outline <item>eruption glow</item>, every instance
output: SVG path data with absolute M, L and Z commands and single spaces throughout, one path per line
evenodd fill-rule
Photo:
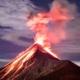
M 27 22 L 27 26 L 30 26 L 31 30 L 33 30 L 36 34 L 34 40 L 36 45 L 37 44 L 41 45 L 42 48 L 52 56 L 57 58 L 56 53 L 55 55 L 52 51 L 51 53 L 50 47 L 51 49 L 51 44 L 55 44 L 59 42 L 63 39 L 65 39 L 65 26 L 67 22 L 71 19 L 72 19 L 72 18 L 69 13 L 69 12 L 66 7 L 62 7 L 62 5 L 58 3 L 56 5 L 55 4 L 48 13 L 44 12 L 38 13 L 35 15 L 31 16 L 31 18 L 29 18 Z M 5 73 L 2 78 L 4 80 L 5 76 L 10 76 L 10 79 L 8 80 L 12 80 L 12 77 L 13 79 L 15 75 L 16 78 L 16 74 L 24 67 L 24 64 L 28 62 L 33 56 L 37 48 L 37 46 L 31 46 L 33 47 L 29 48 L 18 55 L 13 61 L 13 62 L 5 66 L 5 67 L 0 73 L 1 75 L 1 73 Z M 26 66 L 28 67 L 31 65 Z M 53 28 L 48 28 L 51 27 Z M 11 74 L 12 74 L 14 75 L 10 75 Z M 50 23 L 52 24 L 49 24 Z
M 53 6 L 49 12 L 45 12 L 37 13 L 37 14 L 32 16 L 30 15 L 31 16 L 29 20 L 28 18 L 27 25 L 28 26 L 32 29 L 30 30 L 33 30 L 34 31 L 36 35 L 35 36 L 35 40 L 34 38 L 35 42 L 36 43 L 37 43 L 41 45 L 42 46 L 44 46 L 42 47 L 50 52 L 51 50 L 50 51 L 51 45 L 51 44 L 55 44 L 61 41 L 61 40 L 66 38 L 65 28 L 66 24 L 69 20 L 73 19 L 73 17 L 71 17 L 69 12 L 67 8 L 62 6 L 62 5 L 57 2 L 56 2 L 54 6 L 54 8 Z M 58 57 L 54 54 L 51 54 L 56 57 Z M 51 25 L 49 24 L 52 23 Z M 52 28 L 49 28 L 50 27 Z

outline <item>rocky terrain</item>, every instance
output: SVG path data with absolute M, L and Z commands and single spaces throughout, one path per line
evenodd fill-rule
M 13 63 L 14 62 L 12 62 L 8 64 L 4 67 L 0 69 L 0 78 L 1 78 L 0 80 L 80 80 L 80 67 L 79 67 L 70 61 L 66 60 L 60 60 L 54 57 L 53 57 L 46 52 L 42 47 L 38 45 L 34 45 L 31 49 L 30 47 L 30 50 L 34 47 L 38 46 L 37 47 L 37 48 L 34 55 L 29 61 L 25 61 L 25 62 L 21 68 L 20 69 L 19 71 L 18 68 L 14 68 L 14 70 L 10 71 L 5 77 L 4 75 L 6 71 L 7 67 L 9 67 L 9 65 Z M 21 62 L 18 62 L 17 67 L 18 65 L 18 64 Z M 14 67 L 16 67 L 15 65 Z

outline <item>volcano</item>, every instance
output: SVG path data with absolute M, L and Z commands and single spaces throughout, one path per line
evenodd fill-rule
M 43 47 L 37 44 L 32 45 L 30 48 L 29 48 L 18 55 L 16 58 L 6 65 L 4 67 L 0 68 L 0 80 L 80 80 L 80 67 L 79 67 L 70 61 L 66 60 L 60 60 L 54 56 L 54 57 L 51 55 L 46 50 L 45 51 Z

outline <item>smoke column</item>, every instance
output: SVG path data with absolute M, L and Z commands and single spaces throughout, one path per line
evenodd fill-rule
M 55 44 L 60 42 L 61 40 L 66 39 L 66 32 L 65 28 L 67 23 L 72 19 L 74 18 L 71 16 L 69 11 L 65 5 L 64 6 L 60 3 L 57 1 L 55 1 L 51 7 L 50 11 L 48 12 L 40 12 L 35 15 L 31 15 L 27 22 L 27 26 L 29 26 L 31 30 L 33 30 L 35 33 L 35 39 L 34 37 L 35 42 L 40 44 L 45 47 L 49 47 L 50 49 L 51 44 Z

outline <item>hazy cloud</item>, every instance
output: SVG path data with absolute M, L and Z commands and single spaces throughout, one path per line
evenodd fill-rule
M 34 6 L 29 2 L 29 0 L 24 1 L 22 0 L 0 0 L 0 25 L 5 26 L 9 26 L 14 28 L 15 29 L 25 29 L 25 24 L 27 16 L 29 13 L 30 12 L 34 10 Z

